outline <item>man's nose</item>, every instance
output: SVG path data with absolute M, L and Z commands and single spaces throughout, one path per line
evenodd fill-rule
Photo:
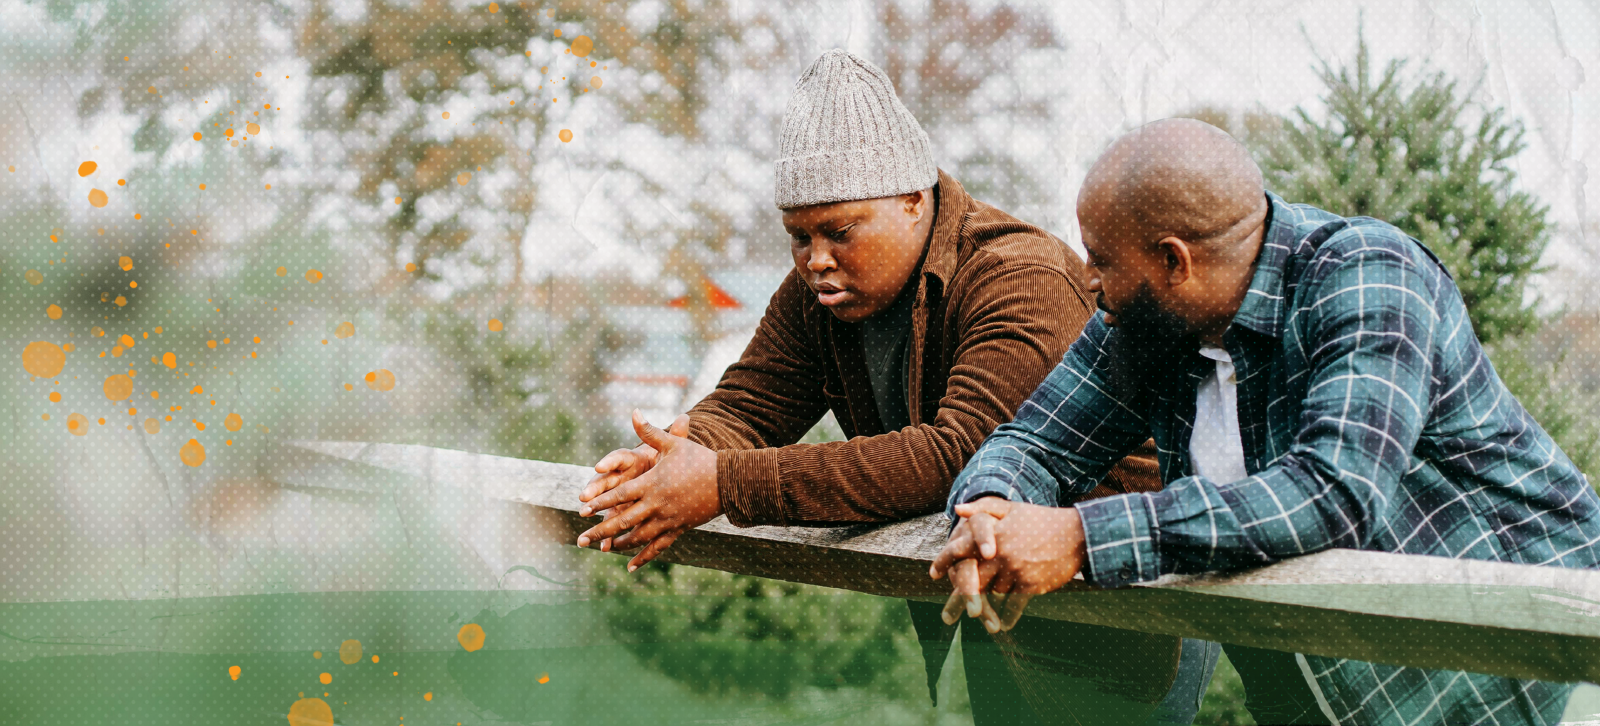
M 837 265 L 830 246 L 825 243 L 813 242 L 807 266 L 810 271 L 817 273 L 821 273 L 829 270 L 836 269 Z
M 1091 274 L 1087 281 L 1086 290 L 1092 293 L 1100 293 L 1102 289 L 1101 280 L 1099 274 Z

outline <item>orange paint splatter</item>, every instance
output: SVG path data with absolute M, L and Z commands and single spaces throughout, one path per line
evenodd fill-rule
M 118 339 L 124 347 L 130 348 L 135 346 L 135 340 L 130 335 L 124 334 Z
M 191 467 L 198 467 L 202 465 L 206 458 L 206 451 L 204 446 L 195 439 L 190 439 L 187 443 L 182 446 L 179 453 L 181 462 Z
M 380 659 L 378 655 L 373 655 L 370 660 L 374 663 L 378 663 Z
M 97 188 L 91 190 L 88 196 L 88 200 L 91 205 L 97 208 L 102 208 L 108 204 L 108 198 L 107 193 Z
M 63 309 L 58 305 L 52 304 L 47 307 L 46 313 L 48 318 L 52 320 L 59 320 L 63 314 Z
M 118 296 L 114 301 L 115 304 L 120 307 L 123 307 L 127 305 L 127 300 L 125 296 Z
M 25 281 L 32 285 L 37 285 L 42 284 L 44 278 L 42 273 L 37 270 L 33 270 L 29 269 L 24 274 Z
M 307 698 L 296 701 L 292 706 L 286 718 L 291 726 L 333 726 L 333 718 L 330 706 L 323 700 L 316 698 Z
M 562 142 L 570 142 L 573 137 L 572 131 L 568 129 L 562 129 L 559 133 L 559 137 Z
M 483 647 L 486 635 L 481 626 L 475 623 L 468 623 L 460 628 L 457 635 L 458 642 L 466 652 L 475 652 Z
M 345 339 L 354 336 L 356 332 L 355 327 L 352 322 L 347 321 L 337 324 L 335 332 L 335 336 L 340 339 Z
M 398 196 L 394 198 L 394 202 L 397 206 L 398 205 L 402 204 L 402 197 Z
M 409 273 L 410 272 L 414 272 L 417 268 L 416 264 L 412 262 L 408 262 L 405 266 L 405 271 Z
M 314 651 L 313 654 L 314 659 L 321 659 L 322 655 L 321 651 Z
M 423 696 L 424 700 L 431 702 L 433 696 L 432 692 L 426 692 Z
M 205 343 L 209 349 L 215 349 L 218 345 L 216 340 L 209 340 Z
M 348 392 L 353 390 L 353 385 L 348 383 L 344 383 L 346 384 L 343 384 L 343 388 Z
M 113 374 L 105 379 L 103 383 L 103 392 L 106 398 L 111 401 L 119 401 L 126 400 L 131 397 L 133 386 L 130 376 L 123 374 Z
M 281 277 L 285 277 L 287 273 L 286 267 L 280 266 L 275 271 L 276 276 Z
M 143 424 L 143 428 L 146 433 L 152 435 L 159 434 L 161 426 L 160 427 L 161 422 L 156 418 L 147 418 Z
M 197 131 L 193 133 L 192 138 L 196 141 L 201 141 L 203 137 L 202 133 Z
M 393 389 L 395 385 L 395 378 L 393 373 L 386 369 L 380 369 L 369 373 L 363 378 L 370 389 L 378 391 L 389 391 Z
M 600 76 L 596 75 L 591 78 L 590 84 L 593 88 L 597 89 L 601 88 L 603 82 Z
M 133 262 L 130 256 L 120 256 L 118 262 L 119 268 L 125 271 L 130 271 L 133 266 Z
M 167 352 L 162 355 L 161 363 L 170 369 L 177 369 L 177 360 L 174 352 Z
M 192 419 L 192 423 L 196 426 L 197 430 L 203 432 L 206 428 L 206 424 L 196 419 Z
M 48 399 L 53 403 L 59 403 L 61 400 L 61 393 L 53 391 L 49 394 Z
M 542 674 L 538 680 L 538 683 L 543 684 L 547 684 L 550 680 L 550 676 L 546 673 Z
M 355 664 L 361 659 L 362 653 L 362 645 L 359 640 L 354 639 L 350 639 L 341 643 L 339 650 L 339 656 L 342 663 L 349 664 Z
M 331 674 L 327 672 L 324 672 L 319 675 L 319 682 L 325 685 L 331 683 L 332 678 Z
M 237 681 L 239 679 L 241 672 L 240 666 L 235 665 L 229 667 L 228 672 L 232 680 Z
M 448 120 L 450 117 L 450 112 L 446 111 L 442 113 L 442 118 Z
M 120 186 L 125 186 L 126 184 L 126 180 L 124 179 L 118 179 L 116 183 Z
M 97 163 L 93 161 L 84 161 L 78 167 L 77 172 L 80 177 L 86 177 L 95 172 L 97 168 Z
M 320 282 L 323 277 L 323 273 L 314 269 L 308 269 L 305 275 L 305 279 L 309 282 L 314 284 Z
M 260 126 L 254 122 L 246 123 L 246 131 L 249 135 L 254 136 L 259 135 L 260 131 Z
M 559 29 L 555 29 L 553 33 L 553 37 L 561 37 L 563 31 Z
M 491 2 L 488 7 L 488 12 L 492 14 L 499 12 L 499 7 L 497 3 Z
M 458 185 L 465 185 L 470 182 L 472 174 L 468 172 L 461 172 L 456 179 Z
M 238 432 L 242 427 L 242 417 L 236 413 L 230 413 L 225 417 L 224 426 L 229 432 Z
M 202 191 L 206 189 L 206 184 L 203 184 L 203 183 L 198 185 L 198 189 Z
M 32 375 L 44 378 L 54 377 L 60 373 L 65 364 L 65 352 L 59 345 L 46 341 L 35 341 L 25 346 L 22 356 L 24 369 Z
M 68 431 L 72 434 L 78 436 L 83 436 L 87 434 L 88 418 L 80 413 L 72 413 L 67 417 L 66 424 Z M 100 420 L 103 425 L 104 420 L 103 418 Z
M 574 39 L 571 48 L 572 54 L 581 57 L 586 57 L 593 51 L 593 41 L 588 35 L 581 35 Z

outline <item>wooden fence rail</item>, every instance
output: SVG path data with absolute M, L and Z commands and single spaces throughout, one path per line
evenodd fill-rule
M 1099 590 L 1080 581 L 1030 602 L 1030 615 L 1326 656 L 1561 681 L 1600 681 L 1600 572 L 1349 550 L 1331 550 L 1244 572 L 1195 576 L 1168 576 L 1157 582 L 1115 590 Z M 926 570 L 943 543 L 949 522 L 940 514 L 893 524 L 821 528 L 735 527 L 720 518 L 680 537 L 660 559 L 674 563 L 887 596 L 942 602 L 949 594 L 947 582 L 930 580 Z M 269 461 L 267 475 L 281 484 L 383 493 L 401 487 L 455 487 L 544 510 L 563 525 L 542 532 L 568 545 L 599 518 L 578 516 L 578 494 L 592 474 L 589 468 L 417 446 L 354 442 L 311 441 L 286 443 Z

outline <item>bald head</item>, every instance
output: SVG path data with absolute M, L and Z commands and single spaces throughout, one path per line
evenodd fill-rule
M 1167 119 L 1146 124 L 1116 140 L 1093 166 L 1079 196 L 1079 211 L 1083 224 L 1095 226 L 1099 236 L 1151 241 L 1167 236 L 1177 237 L 1207 252 L 1226 254 L 1262 221 L 1267 208 L 1261 171 L 1243 145 L 1216 127 L 1193 119 Z
M 1260 171 L 1248 153 L 1233 137 L 1210 125 L 1191 119 L 1168 119 L 1147 124 L 1116 140 L 1092 168 L 1079 195 L 1078 214 L 1089 265 L 1088 290 L 1097 294 L 1109 326 L 1126 320 L 1129 329 L 1140 333 L 1120 336 L 1136 348 L 1166 345 L 1189 346 L 1194 339 L 1217 345 L 1246 296 L 1264 236 L 1269 207 Z

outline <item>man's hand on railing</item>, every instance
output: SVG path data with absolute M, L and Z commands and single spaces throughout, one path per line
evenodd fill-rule
M 683 532 L 710 521 L 721 513 L 716 476 L 716 452 L 687 438 L 688 416 L 680 416 L 665 433 L 647 422 L 636 409 L 631 421 L 643 444 L 640 448 L 613 452 L 596 465 L 597 475 L 579 496 L 585 503 L 578 514 L 590 517 L 594 512 L 612 510 L 603 522 L 578 536 L 577 545 L 586 548 L 592 541 L 601 540 L 603 549 L 645 547 L 628 562 L 631 572 L 663 552 Z
M 957 506 L 954 511 L 961 517 L 947 543 L 930 568 L 930 576 L 937 580 L 949 572 L 954 590 L 942 613 L 946 622 L 953 625 L 964 608 L 970 617 L 979 618 L 990 633 L 1011 629 L 1020 618 L 1030 598 L 1058 589 L 1073 579 L 1086 561 L 1087 553 L 1081 521 L 1076 509 L 1038 506 L 991 496 Z
M 596 474 L 580 494 L 580 500 L 587 502 L 621 484 L 641 476 L 655 465 L 658 454 L 657 450 L 646 442 L 633 449 L 618 449 L 603 457 L 594 467 Z M 667 429 L 668 433 L 677 436 L 687 436 L 690 419 L 686 413 L 678 416 Z M 608 520 L 626 510 L 626 504 L 602 510 L 602 517 Z M 600 549 L 608 552 L 612 544 L 612 538 L 602 539 Z

